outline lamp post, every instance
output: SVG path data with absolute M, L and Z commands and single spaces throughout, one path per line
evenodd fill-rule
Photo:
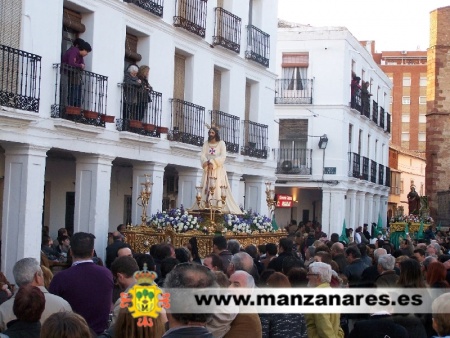
M 324 136 L 318 136 L 320 137 L 319 144 L 318 143 L 319 148 L 325 150 L 327 146 L 328 142 L 328 139 L 326 134 L 322 135 Z

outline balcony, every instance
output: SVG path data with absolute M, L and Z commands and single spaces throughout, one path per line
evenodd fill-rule
M 107 95 L 108 77 L 67 65 L 68 64 L 53 64 L 56 71 L 55 90 L 55 102 L 51 107 L 51 117 L 56 118 L 61 118 L 87 124 L 98 126 L 105 126 L 105 120 L 104 118 L 106 113 Z
M 124 2 L 133 4 L 151 13 L 160 17 L 163 17 L 163 4 L 164 0 L 124 0 Z
M 312 149 L 280 148 L 278 149 L 274 149 L 274 156 L 277 161 L 277 165 L 276 174 L 303 175 L 311 175 L 312 171 L 311 167 L 312 159 Z
M 116 120 L 116 127 L 118 131 L 126 131 L 138 134 L 154 137 L 160 137 L 160 132 L 162 109 L 162 94 L 154 91 L 149 91 L 140 86 L 133 85 L 131 84 L 121 83 L 117 85 L 121 88 L 120 118 Z
M 211 119 L 216 125 L 220 126 L 220 138 L 225 142 L 226 146 L 227 152 L 232 153 L 238 153 L 239 151 L 240 120 L 240 118 L 226 113 L 218 110 L 210 110 Z
M 378 103 L 374 100 L 373 99 L 372 112 L 372 121 L 376 124 L 378 124 Z
M 245 53 L 245 57 L 258 63 L 266 67 L 269 67 L 270 49 L 270 35 L 266 33 L 254 26 L 250 25 L 247 28 L 247 49 Z
M 391 114 L 387 113 L 386 114 L 386 132 L 391 133 Z
M 239 54 L 240 53 L 241 29 L 241 18 L 238 17 L 222 8 L 219 7 L 215 9 L 215 29 L 212 44 L 215 45 L 219 45 L 230 50 Z
M 360 91 L 357 91 L 353 97 L 351 97 L 351 108 L 356 110 L 360 112 L 361 115 L 364 115 L 363 110 L 362 104 L 361 95 Z
M 8 107 L 33 112 L 39 112 L 40 94 L 41 66 L 41 56 L 40 56 L 0 44 L 0 65 L 1 69 L 0 76 L 0 106 Z
M 371 160 L 370 163 L 371 163 L 370 170 L 370 182 L 375 183 L 377 183 L 377 175 L 376 177 L 377 171 L 377 163 L 375 161 Z
M 243 155 L 263 159 L 267 159 L 268 149 L 267 142 L 268 144 L 268 126 L 247 120 L 244 120 L 243 137 L 245 145 L 241 147 L 241 155 Z
M 379 125 L 384 131 L 385 123 L 385 112 L 383 107 L 380 107 L 380 118 Z
M 369 179 L 369 159 L 367 157 L 363 157 L 363 165 L 362 176 L 361 174 L 362 179 L 366 180 L 367 182 Z
M 174 26 L 182 28 L 203 38 L 205 37 L 206 24 L 207 10 L 207 0 L 176 0 L 176 6 L 175 4 L 176 12 L 174 18 Z
M 198 146 L 202 146 L 204 142 L 205 132 L 205 108 L 201 106 L 185 101 L 178 99 L 171 99 L 172 109 L 171 113 L 172 127 L 169 137 L 170 140 Z
M 348 152 L 349 158 L 349 176 L 352 177 L 359 178 L 361 177 L 360 170 L 360 166 L 361 162 L 360 159 L 360 155 L 357 153 Z
M 390 187 L 391 185 L 391 175 L 390 168 L 388 167 L 386 167 L 386 175 L 385 186 Z
M 384 185 L 384 166 L 381 164 L 379 164 L 378 167 L 378 184 L 380 185 Z
M 370 119 L 370 100 L 368 99 L 364 100 L 361 100 L 362 110 L 361 115 L 363 115 L 369 119 Z
M 313 79 L 276 79 L 275 96 L 275 104 L 312 104 L 313 84 Z

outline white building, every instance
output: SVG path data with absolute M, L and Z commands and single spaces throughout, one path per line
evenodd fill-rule
M 85 231 L 96 234 L 96 252 L 103 258 L 108 233 L 122 223 L 140 224 L 140 209 L 135 202 L 146 174 L 150 175 L 153 187 L 148 213 L 175 206 L 192 206 L 195 198 L 195 186 L 200 182 L 201 172 L 199 155 L 207 130 L 204 124 L 214 119 L 221 127 L 221 137 L 226 141 L 229 151 L 226 165 L 232 191 L 236 201 L 247 208 L 266 213 L 265 182 L 274 180 L 275 163 L 268 150 L 277 144 L 273 123 L 274 113 L 275 50 L 277 23 L 277 1 L 205 0 L 80 0 L 22 1 L 0 0 L 0 60 L 2 72 L 0 76 L 0 190 L 2 230 L 1 268 L 10 279 L 12 264 L 24 257 L 39 257 L 42 225 L 48 226 L 54 238 L 58 228 L 65 227 L 74 232 Z M 132 63 L 150 66 L 151 101 L 141 118 L 124 113 L 135 108 L 128 100 L 122 83 L 126 66 Z M 64 92 L 67 82 L 72 83 L 70 70 L 61 69 L 61 56 L 77 36 L 92 44 L 93 51 L 85 58 L 86 69 L 74 79 L 81 87 L 81 102 L 68 102 Z M 110 116 L 114 123 L 103 122 Z
M 292 208 L 277 208 L 276 213 L 277 222 L 283 227 L 291 218 L 299 221 L 316 220 L 322 224 L 324 232 L 341 234 L 344 219 L 347 227 L 354 228 L 365 223 L 377 222 L 379 214 L 385 225 L 389 185 L 388 159 L 390 132 L 390 115 L 387 111 L 392 83 L 376 64 L 369 53 L 345 27 L 312 27 L 280 21 L 278 31 L 276 65 L 278 75 L 275 102 L 276 122 L 280 125 L 277 137 L 280 146 L 274 151 L 277 162 L 276 194 L 292 196 L 293 201 Z M 351 108 L 351 90 L 352 72 L 370 84 L 370 106 L 362 107 L 361 101 L 357 96 L 355 108 Z

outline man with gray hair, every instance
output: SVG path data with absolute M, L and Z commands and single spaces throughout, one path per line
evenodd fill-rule
M 241 246 L 238 240 L 234 239 L 231 239 L 227 241 L 227 248 L 229 252 L 234 255 L 240 251 Z
M 362 281 L 365 285 L 373 285 L 378 277 L 380 273 L 379 273 L 377 265 L 378 263 L 378 258 L 383 255 L 386 255 L 387 253 L 386 249 L 382 248 L 376 248 L 373 253 L 374 257 L 374 261 L 372 265 L 366 268 L 361 275 Z
M 393 256 L 389 254 L 384 254 L 386 255 L 381 255 L 378 259 L 377 267 L 379 274 L 375 281 L 376 287 L 381 288 L 396 287 L 399 277 L 396 273 L 394 269 L 396 260 Z
M 340 313 L 319 313 L 317 314 L 305 314 L 308 337 L 327 338 L 344 338 L 344 333 L 340 326 Z M 309 272 L 307 273 L 308 283 L 308 287 L 325 288 L 330 288 L 330 283 L 332 275 L 332 270 L 330 265 L 322 262 L 314 262 L 309 265 Z
M 67 301 L 60 297 L 49 293 L 44 286 L 44 278 L 42 270 L 39 264 L 35 258 L 24 258 L 15 263 L 13 269 L 13 273 L 16 285 L 19 287 L 30 285 L 38 287 L 43 293 L 45 298 L 45 308 L 41 316 L 40 322 L 43 323 L 48 317 L 54 313 L 64 311 L 72 311 L 71 307 Z M 6 324 L 12 320 L 16 319 L 13 309 L 15 294 L 10 299 L 0 305 L 0 331 L 4 331 L 7 325 Z
M 235 254 L 231 257 L 231 260 L 229 266 L 228 264 L 227 273 L 228 277 L 230 277 L 235 271 L 242 270 L 252 274 L 252 270 L 254 265 L 253 259 L 248 253 L 244 252 L 239 252 Z
M 435 299 L 432 304 L 432 325 L 434 330 L 438 333 L 439 337 L 450 337 L 450 293 L 444 293 Z
M 245 271 L 239 270 L 232 274 L 229 279 L 230 283 L 230 288 L 254 288 L 255 286 L 255 282 L 253 276 L 249 274 L 249 273 Z

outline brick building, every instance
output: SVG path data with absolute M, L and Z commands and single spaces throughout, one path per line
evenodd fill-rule
M 435 9 L 430 14 L 430 45 L 427 56 L 427 76 L 428 80 L 427 93 L 427 122 L 426 135 L 427 145 L 426 160 L 427 164 L 426 171 L 426 190 L 429 200 L 431 215 L 444 225 L 450 224 L 450 211 L 449 207 L 450 199 L 450 177 L 446 172 L 450 165 L 450 144 L 447 139 L 450 134 L 450 45 L 450 6 Z

